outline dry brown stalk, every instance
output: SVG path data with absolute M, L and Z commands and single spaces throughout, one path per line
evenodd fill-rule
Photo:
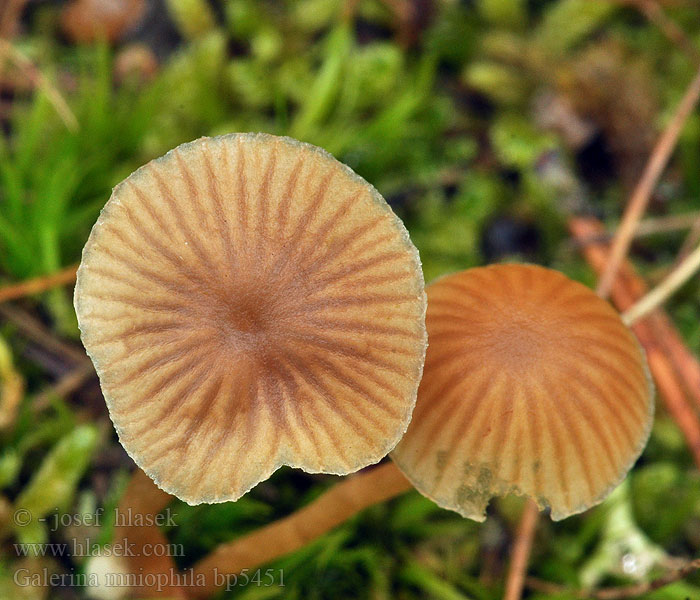
M 57 382 L 47 389 L 39 393 L 34 399 L 31 406 L 33 411 L 39 412 L 48 407 L 53 396 L 64 397 L 81 387 L 84 382 L 95 372 L 91 361 L 86 359 L 58 380 Z
M 521 517 L 516 537 L 513 546 L 510 565 L 506 582 L 504 600 L 519 600 L 521 597 L 536 527 L 539 514 L 539 510 L 535 502 L 527 498 Z
M 700 568 L 700 559 L 695 559 L 680 568 L 651 581 L 638 583 L 625 586 L 587 590 L 579 590 L 531 577 L 526 579 L 526 586 L 531 589 L 549 594 L 560 594 L 573 595 L 573 597 L 600 600 L 621 600 L 627 598 L 636 598 L 682 579 Z
M 641 318 L 655 309 L 659 307 L 666 301 L 689 280 L 695 275 L 700 267 L 700 245 L 692 252 L 666 276 L 666 278 L 653 289 L 639 300 L 622 315 L 623 320 L 628 325 Z
M 52 288 L 74 282 L 76 278 L 77 269 L 77 265 L 73 265 L 62 270 L 47 276 L 43 276 L 10 285 L 0 288 L 0 302 L 4 302 L 20 298 L 29 295 L 45 291 Z
M 11 43 L 0 37 L 0 67 L 1 69 L 5 60 L 13 62 L 17 68 L 21 70 L 30 82 L 36 87 L 41 89 L 44 93 L 69 131 L 74 132 L 79 129 L 78 121 L 61 93 L 33 62 Z
M 0 303 L 0 319 L 4 319 L 13 323 L 21 334 L 52 354 L 75 364 L 79 364 L 88 360 L 84 350 L 64 341 L 58 337 L 38 319 L 28 312 L 14 305 Z
M 614 283 L 617 272 L 628 251 L 637 226 L 645 211 L 654 189 L 672 154 L 684 125 L 700 98 L 700 68 L 688 87 L 673 116 L 658 141 L 645 167 L 643 174 L 633 192 L 625 209 L 623 218 L 617 231 L 610 253 L 609 259 L 601 274 L 597 290 L 598 294 L 603 297 L 608 296 Z
M 636 7 L 651 23 L 657 27 L 662 34 L 682 51 L 696 64 L 700 63 L 700 52 L 693 42 L 689 39 L 685 32 L 676 22 L 669 18 L 659 3 L 654 0 L 626 0 L 627 3 Z
M 692 225 L 679 251 L 674 264 L 677 264 L 684 260 L 687 255 L 700 243 L 700 216 L 698 216 Z

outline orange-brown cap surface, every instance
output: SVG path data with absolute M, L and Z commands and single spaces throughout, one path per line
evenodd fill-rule
M 375 189 L 324 151 L 289 139 L 260 134 L 236 134 L 186 143 L 133 173 L 115 189 L 85 245 L 74 297 L 83 341 L 96 367 L 112 419 L 126 450 L 160 487 L 190 503 L 233 501 L 285 463 L 312 472 L 346 474 L 379 460 L 396 445 L 410 421 L 425 354 L 425 293 L 418 255 L 401 223 Z
M 412 425 L 391 456 L 417 489 L 440 505 L 480 521 L 491 497 L 510 493 L 530 495 L 543 508 L 548 505 L 555 520 L 580 512 L 602 500 L 622 480 L 642 450 L 649 434 L 653 413 L 653 391 L 641 347 L 615 311 L 588 288 L 555 271 L 531 265 L 498 265 L 468 270 L 439 279 L 428 287 L 427 327 L 430 341 Z

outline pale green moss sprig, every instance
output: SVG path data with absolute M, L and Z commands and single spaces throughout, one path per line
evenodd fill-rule
M 98 431 L 93 425 L 81 425 L 62 438 L 46 456 L 41 465 L 14 503 L 15 531 L 19 543 L 46 543 L 48 534 L 46 525 L 42 520 L 54 510 L 63 511 L 68 509 L 73 498 L 79 481 L 89 464 L 98 441 Z

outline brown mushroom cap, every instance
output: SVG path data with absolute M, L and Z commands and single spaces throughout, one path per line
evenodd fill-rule
M 139 169 L 116 187 L 86 243 L 76 285 L 75 305 L 85 346 L 96 367 L 112 420 L 126 450 L 160 487 L 190 503 L 233 501 L 285 463 L 312 472 L 345 474 L 380 460 L 395 446 L 410 422 L 426 347 L 424 286 L 418 255 L 403 225 L 373 187 L 321 149 L 289 139 L 260 134 L 235 134 L 187 143 Z
M 624 477 L 646 444 L 653 418 L 653 391 L 644 356 L 636 340 L 610 305 L 584 286 L 555 271 L 532 265 L 498 265 L 468 270 L 439 279 L 428 287 L 427 323 L 429 346 L 413 419 L 406 434 L 391 456 L 417 489 L 443 507 L 482 522 L 489 498 L 510 493 L 529 495 L 543 508 L 549 506 L 554 520 L 580 512 L 601 501 Z

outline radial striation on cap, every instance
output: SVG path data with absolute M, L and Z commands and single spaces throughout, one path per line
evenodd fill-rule
M 142 167 L 117 186 L 90 235 L 78 273 L 75 301 L 83 342 L 96 367 L 113 423 L 126 450 L 160 487 L 192 504 L 235 500 L 285 463 L 312 472 L 344 474 L 378 461 L 393 448 L 407 428 L 414 405 L 426 347 L 424 286 L 418 255 L 399 219 L 373 187 L 321 149 L 289 139 L 261 134 L 235 134 L 187 143 Z
M 511 493 L 531 496 L 541 508 L 550 507 L 552 518 L 557 520 L 582 511 L 601 501 L 624 477 L 642 451 L 648 437 L 653 415 L 653 389 L 640 345 L 609 304 L 582 285 L 553 270 L 530 265 L 497 265 L 465 271 L 441 278 L 428 287 L 427 323 L 429 346 L 413 419 L 406 434 L 391 456 L 416 488 L 441 506 L 482 522 L 490 498 Z

